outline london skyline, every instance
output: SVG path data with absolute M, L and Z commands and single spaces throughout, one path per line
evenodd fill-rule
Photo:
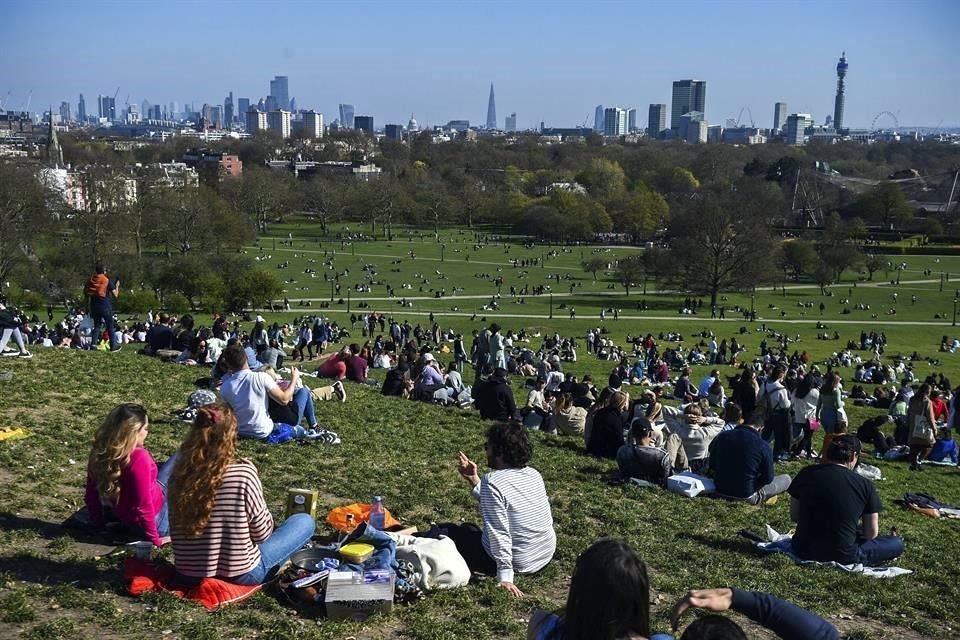
M 498 114 L 518 113 L 518 127 L 591 125 L 595 105 L 634 107 L 644 114 L 650 103 L 670 103 L 673 81 L 691 78 L 707 82 L 706 120 L 716 125 L 751 111 L 757 126 L 771 127 L 775 102 L 787 102 L 790 112 L 811 113 L 818 123 L 833 113 L 837 60 L 844 50 L 850 66 L 846 81 L 844 127 L 867 128 L 880 111 L 895 113 L 901 126 L 960 126 L 960 84 L 953 63 L 960 51 L 951 39 L 950 26 L 960 23 L 960 4 L 936 0 L 900 5 L 885 2 L 805 3 L 802 18 L 786 3 L 730 2 L 508 4 L 360 3 L 351 6 L 211 2 L 213 10 L 202 14 L 106 1 L 93 7 L 68 2 L 11 0 L 0 33 L 0 47 L 8 61 L 0 91 L 7 108 L 20 109 L 30 91 L 34 112 L 68 101 L 75 112 L 78 95 L 84 93 L 89 114 L 98 94 L 117 95 L 118 112 L 129 94 L 130 102 L 220 104 L 228 93 L 255 101 L 269 94 L 274 76 L 289 76 L 289 96 L 302 108 L 315 108 L 333 121 L 340 103 L 354 103 L 357 115 L 370 115 L 379 123 L 405 123 L 411 114 L 422 124 L 441 124 L 456 118 L 484 124 L 491 81 L 495 85 Z M 681 30 L 663 28 L 677 20 Z

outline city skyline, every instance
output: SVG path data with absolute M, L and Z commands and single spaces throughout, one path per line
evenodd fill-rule
M 378 44 L 358 48 L 350 29 L 323 30 L 320 40 L 312 30 L 328 14 L 325 5 L 243 3 L 243 11 L 213 11 L 184 20 L 174 41 L 154 28 L 169 14 L 155 7 L 106 1 L 94 8 L 69 2 L 11 0 L 0 33 L 7 64 L 0 92 L 6 108 L 21 109 L 30 93 L 34 112 L 67 102 L 76 107 L 79 95 L 112 97 L 119 86 L 115 111 L 144 100 L 163 106 L 188 96 L 194 107 L 223 104 L 226 94 L 257 101 L 269 96 L 271 79 L 288 78 L 299 105 L 336 117 L 339 104 L 348 101 L 380 123 L 404 123 L 412 113 L 421 123 L 442 124 L 457 118 L 483 124 L 490 84 L 494 82 L 502 111 L 519 113 L 517 127 L 589 125 L 596 104 L 638 108 L 642 114 L 650 104 L 672 103 L 672 82 L 691 77 L 710 83 L 704 120 L 718 125 L 747 107 L 755 114 L 772 114 L 775 102 L 787 102 L 793 112 L 811 113 L 818 123 L 835 110 L 836 62 L 844 50 L 850 63 L 844 98 L 844 127 L 869 127 L 877 113 L 890 111 L 906 126 L 960 126 L 960 89 L 952 62 L 958 52 L 948 25 L 960 23 L 960 4 L 936 0 L 901 5 L 855 2 L 836 4 L 814 0 L 808 6 L 812 30 L 781 28 L 796 19 L 787 5 L 754 2 L 652 3 L 641 8 L 617 3 L 564 3 L 543 12 L 541 4 L 519 4 L 507 22 L 469 2 L 460 5 L 360 3 L 346 7 L 343 24 L 353 24 L 348 13 L 377 16 L 362 38 Z M 236 46 L 197 51 L 178 43 L 203 40 L 207 29 L 230 35 Z M 592 63 L 614 53 L 643 67 L 643 73 Z M 697 47 L 680 47 L 668 30 L 653 26 L 682 19 L 686 42 L 697 42 Z M 524 16 L 535 16 L 541 28 L 532 34 L 521 28 Z M 445 23 L 467 20 L 465 29 L 440 29 Z M 350 51 L 350 64 L 337 63 L 342 51 Z M 401 17 L 411 28 L 389 29 Z M 273 47 L 248 47 L 248 42 L 271 42 Z M 749 39 L 735 36 L 736 27 L 750 33 Z M 766 115 L 757 124 L 769 127 L 773 119 Z M 597 36 L 590 35 L 594 24 L 604 23 Z M 412 27 L 430 35 L 410 37 Z M 237 6 L 213 1 L 215 9 Z M 729 28 L 715 29 L 719 20 Z

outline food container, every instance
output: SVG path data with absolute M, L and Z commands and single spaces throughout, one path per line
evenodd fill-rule
M 287 518 L 296 513 L 308 513 L 315 520 L 317 516 L 317 510 L 319 495 L 319 491 L 315 489 L 311 490 L 307 489 L 291 488 L 287 492 L 287 498 L 285 508 L 285 517 Z
M 313 573 L 330 569 L 331 561 L 336 561 L 336 552 L 326 549 L 311 547 L 298 551 L 291 555 L 290 560 L 294 567 L 305 572 Z
M 342 546 L 339 550 L 340 556 L 347 562 L 361 564 L 370 558 L 373 554 L 375 550 L 373 546 L 365 543 L 360 543 L 354 542 Z
M 333 571 L 329 574 L 325 596 L 326 611 L 328 619 L 362 621 L 374 614 L 389 612 L 392 608 L 395 583 L 395 573 L 391 570 L 377 570 L 360 573 L 345 571 Z

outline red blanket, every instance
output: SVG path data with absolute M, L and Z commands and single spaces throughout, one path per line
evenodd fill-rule
M 175 576 L 175 567 L 167 562 L 143 560 L 130 557 L 124 561 L 124 575 L 127 585 L 127 590 L 133 597 L 138 597 L 147 592 L 158 591 L 165 591 L 178 597 L 201 604 L 208 610 L 212 611 L 241 601 L 255 594 L 261 589 L 263 585 L 249 586 L 238 585 L 214 578 L 203 578 L 198 586 L 190 587 L 179 587 L 174 584 Z

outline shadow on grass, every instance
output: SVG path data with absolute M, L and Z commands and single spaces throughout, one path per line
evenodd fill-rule
M 93 558 L 72 560 L 42 558 L 34 554 L 22 553 L 0 558 L 0 574 L 13 575 L 22 581 L 45 585 L 68 584 L 75 587 L 84 588 L 99 587 L 105 584 L 113 584 L 119 590 L 123 584 L 123 574 L 119 568 L 106 567 L 100 566 Z
M 111 535 L 101 535 L 84 529 L 79 526 L 71 526 L 64 522 L 51 522 L 34 518 L 18 516 L 7 512 L 0 512 L 0 528 L 9 531 L 21 530 L 37 532 L 42 538 L 50 540 L 61 537 L 68 537 L 78 542 L 108 546 L 116 546 L 125 544 L 139 539 L 136 535 L 126 535 L 119 531 Z
M 770 555 L 762 552 L 757 549 L 752 542 L 742 538 L 730 538 L 681 532 L 676 537 L 688 539 L 713 549 L 729 551 L 757 558 L 765 557 Z

